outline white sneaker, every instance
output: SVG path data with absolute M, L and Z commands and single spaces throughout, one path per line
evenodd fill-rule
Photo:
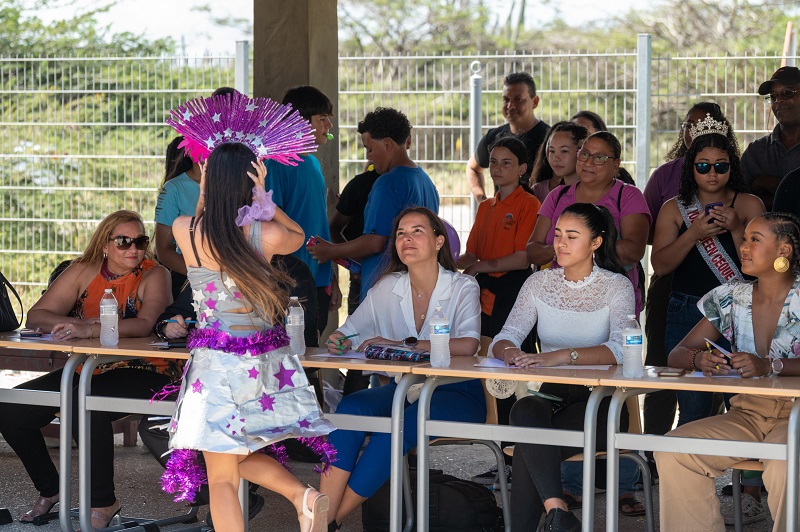
M 748 525 L 762 520 L 766 518 L 768 514 L 764 510 L 763 503 L 757 500 L 749 494 L 741 494 L 742 520 L 743 525 Z M 735 518 L 733 514 L 724 515 L 724 521 L 726 525 L 735 525 Z

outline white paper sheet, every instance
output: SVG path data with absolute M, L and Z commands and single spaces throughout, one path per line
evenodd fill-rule
M 565 365 L 561 366 L 553 366 L 539 369 L 576 370 L 576 369 L 585 370 L 607 370 L 611 368 L 611 365 Z M 520 369 L 513 366 L 506 366 L 504 362 L 496 358 L 488 357 L 473 366 L 478 367 L 503 368 L 510 369 Z M 538 369 L 536 368 L 527 368 L 530 369 Z
M 732 372 L 734 373 L 723 375 L 707 375 L 714 378 L 741 378 L 741 375 L 737 372 Z M 691 377 L 706 377 L 702 371 L 693 371 L 695 372 L 688 373 L 684 376 Z
M 352 350 L 348 350 L 340 355 L 335 355 L 328 353 L 306 355 L 310 358 L 315 357 L 329 357 L 351 359 L 362 359 L 366 360 L 366 356 L 364 352 L 360 352 Z

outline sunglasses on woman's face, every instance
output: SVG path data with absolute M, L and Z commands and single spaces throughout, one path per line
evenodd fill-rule
M 149 236 L 143 235 L 135 238 L 124 236 L 119 236 L 111 238 L 110 241 L 114 241 L 117 249 L 122 250 L 128 250 L 133 245 L 135 245 L 137 250 L 145 250 L 149 245 Z
M 700 163 L 695 163 L 695 169 L 697 173 L 703 175 L 708 174 L 713 166 L 714 169 L 717 174 L 724 174 L 728 172 L 730 167 L 730 162 L 718 162 L 713 164 L 704 162 Z

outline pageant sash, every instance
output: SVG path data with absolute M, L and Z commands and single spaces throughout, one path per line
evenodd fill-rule
M 715 275 L 722 285 L 732 280 L 743 281 L 744 279 L 738 268 L 717 237 L 711 237 L 697 242 L 696 241 L 695 245 L 706 263 L 710 269 Z M 678 199 L 676 201 L 683 219 L 688 228 L 700 214 L 704 209 L 695 195 L 692 205 L 687 209 L 685 205 Z

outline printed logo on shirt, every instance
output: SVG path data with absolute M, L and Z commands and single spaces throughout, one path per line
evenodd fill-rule
M 516 223 L 516 221 L 513 217 L 513 214 L 508 212 L 505 216 L 503 228 L 506 230 L 511 230 Z

